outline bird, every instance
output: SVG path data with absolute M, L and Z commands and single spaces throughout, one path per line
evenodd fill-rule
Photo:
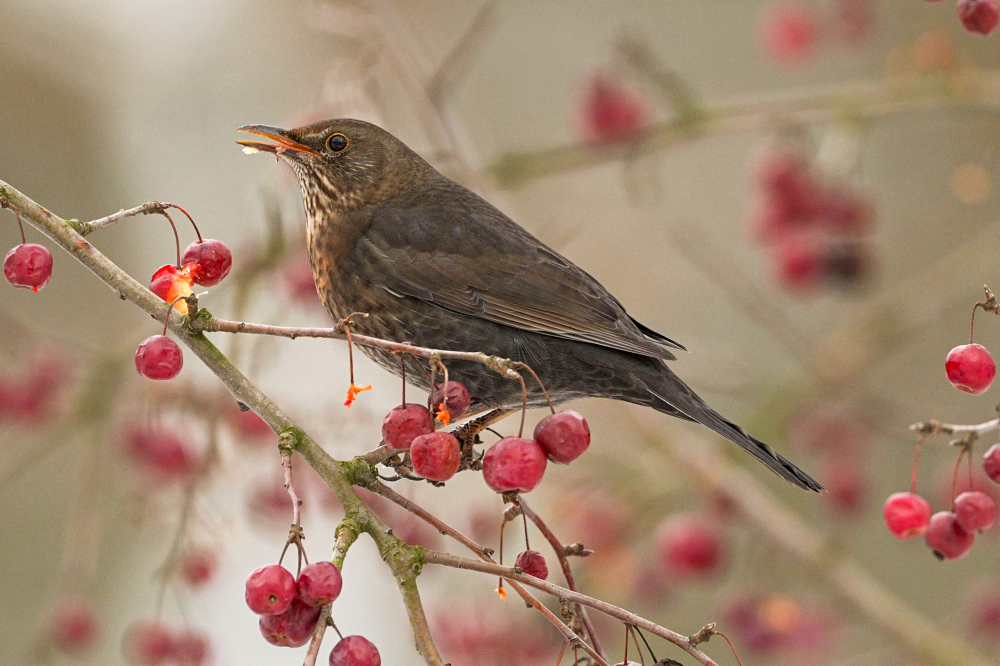
M 554 404 L 585 397 L 603 397 L 649 407 L 673 417 L 702 424 L 737 445 L 792 485 L 818 493 L 823 487 L 799 467 L 713 409 L 667 366 L 685 346 L 637 321 L 597 279 L 542 242 L 476 193 L 446 177 L 401 141 L 377 125 L 354 119 L 331 119 L 292 129 L 252 123 L 238 129 L 268 140 L 239 140 L 245 152 L 270 152 L 289 165 L 298 179 L 307 221 L 308 253 L 318 293 L 335 322 L 357 312 L 368 316 L 352 318 L 352 332 L 435 349 L 482 352 L 526 364 L 536 372 Z M 520 409 L 525 396 L 521 384 L 468 361 L 448 361 L 449 378 L 462 382 L 470 393 L 474 410 Z M 386 369 L 427 390 L 435 379 L 420 360 L 366 345 L 362 351 Z M 527 382 L 527 406 L 545 406 L 548 398 L 534 382 Z

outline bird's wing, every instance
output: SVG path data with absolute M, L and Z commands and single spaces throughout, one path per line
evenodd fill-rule
M 589 274 L 543 244 L 487 202 L 461 186 L 448 183 L 452 186 L 419 197 L 420 203 L 381 205 L 373 214 L 359 241 L 367 246 L 367 255 L 385 264 L 385 271 L 378 271 L 380 286 L 392 292 L 416 298 L 460 314 L 474 316 L 523 330 L 589 343 L 652 357 L 674 360 L 672 349 L 685 349 L 679 344 L 634 321 L 615 298 Z

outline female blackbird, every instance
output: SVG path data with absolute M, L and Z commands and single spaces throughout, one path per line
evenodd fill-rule
M 545 245 L 475 193 L 445 177 L 395 137 L 369 122 L 340 118 L 289 130 L 250 124 L 239 129 L 268 138 L 276 142 L 240 141 L 247 149 L 274 153 L 291 166 L 298 178 L 308 220 L 309 253 L 318 292 L 331 316 L 338 320 L 354 312 L 368 313 L 368 318 L 355 318 L 352 330 L 385 339 L 450 350 L 480 351 L 525 362 L 537 372 L 555 402 L 591 396 L 627 401 L 702 424 L 735 443 L 792 484 L 817 492 L 822 487 L 803 471 L 712 409 L 665 365 L 683 346 L 630 318 L 619 301 L 590 275 Z M 448 362 L 449 375 L 467 386 L 475 408 L 516 408 L 522 404 L 521 385 L 472 363 Z M 407 377 L 425 388 L 429 385 L 424 365 L 377 348 L 361 347 L 365 353 L 397 375 L 407 362 Z M 545 397 L 529 381 L 529 405 L 543 406 Z

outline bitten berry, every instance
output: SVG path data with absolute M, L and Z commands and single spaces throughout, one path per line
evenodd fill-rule
M 949 380 L 955 387 L 970 394 L 979 395 L 988 390 L 993 382 L 996 375 L 996 368 L 994 360 L 988 350 L 979 344 L 971 343 L 953 348 L 946 357 L 946 373 Z
M 342 587 L 342 576 L 340 571 L 331 561 L 321 561 L 309 565 L 302 569 L 297 580 L 297 587 L 299 598 L 307 605 L 313 607 L 320 607 L 333 602 L 340 595 Z
M 172 638 L 170 633 L 164 625 L 156 621 L 147 621 L 133 624 L 126 632 L 123 638 L 123 652 L 126 662 L 135 666 L 157 666 L 168 661 L 172 652 Z
M 156 380 L 168 380 L 177 376 L 183 367 L 183 354 L 179 346 L 171 339 L 164 335 L 154 335 L 146 339 L 138 346 L 135 356 L 135 365 L 138 372 L 145 377 Z
M 382 439 L 388 445 L 397 449 L 409 449 L 412 442 L 415 437 L 433 432 L 429 410 L 421 405 L 412 403 L 394 407 L 386 416 L 382 425 Z
M 534 438 L 546 452 L 551 461 L 562 464 L 568 464 L 584 453 L 590 445 L 590 433 L 588 424 L 582 415 L 572 410 L 564 410 L 548 416 L 538 423 L 534 431 Z
M 517 491 L 528 492 L 532 490 L 540 483 L 545 471 L 547 460 L 546 452 L 537 442 L 516 437 L 508 437 L 499 441 L 486 452 L 483 459 L 483 476 L 488 486 L 497 492 Z
M 259 620 L 259 628 L 261 633 L 268 642 L 279 647 L 300 647 L 309 641 L 316 626 L 320 611 L 319 607 L 308 606 L 296 597 L 282 614 L 263 614 Z
M 669 571 L 675 574 L 691 576 L 702 576 L 712 574 L 721 563 L 723 555 L 723 547 L 717 531 L 696 518 L 687 516 L 678 518 L 668 518 L 658 530 L 657 541 L 661 564 Z
M 533 576 L 542 580 L 546 579 L 548 575 L 547 563 L 541 553 L 533 550 L 527 550 L 518 554 L 515 560 L 514 566 L 521 569 L 526 574 Z
M 1000 23 L 1000 0 L 959 0 L 956 9 L 959 20 L 968 32 L 985 35 L 990 35 Z
M 989 529 L 996 521 L 998 509 L 996 504 L 990 496 L 982 492 L 976 491 L 967 491 L 960 494 L 955 498 L 954 509 L 959 525 L 968 532 L 972 532 Z
M 332 650 L 329 659 L 330 666 L 381 666 L 381 659 L 377 648 L 368 640 L 360 636 L 352 635 L 343 638 Z
M 935 514 L 931 517 L 925 537 L 928 545 L 940 559 L 956 560 L 965 556 L 971 548 L 974 542 L 974 534 L 965 530 L 959 523 L 955 513 L 943 511 Z
M 296 595 L 296 582 L 291 573 L 278 564 L 261 567 L 255 570 L 249 575 L 246 581 L 245 599 L 248 606 L 252 611 L 258 614 L 276 615 L 284 612 L 288 609 Z
M 197 284 L 205 286 L 214 286 L 221 282 L 229 273 L 232 267 L 232 253 L 226 244 L 221 241 L 212 239 L 205 239 L 192 242 L 185 250 L 182 259 L 183 264 L 193 263 L 200 265 L 200 270 L 194 279 Z
M 29 288 L 36 292 L 43 288 L 51 276 L 53 267 L 53 258 L 48 249 L 41 245 L 33 243 L 22 243 L 9 251 L 6 256 L 3 265 L 4 276 L 9 283 L 16 287 Z
M 884 520 L 890 532 L 899 539 L 907 540 L 924 534 L 927 530 L 931 515 L 931 510 L 928 502 L 918 495 L 908 492 L 900 492 L 892 495 L 886 500 L 883 511 Z
M 173 303 L 173 307 L 183 314 L 188 314 L 188 308 L 186 300 L 176 300 L 182 297 L 190 296 L 193 292 L 192 288 L 202 268 L 196 263 L 186 263 L 179 269 L 172 264 L 164 265 L 153 274 L 150 285 L 151 291 L 168 303 Z
M 410 448 L 410 454 L 413 471 L 421 477 L 434 481 L 445 481 L 452 478 L 458 469 L 461 458 L 460 444 L 454 435 L 444 432 L 433 432 L 413 438 Z
M 995 483 L 1000 483 L 1000 444 L 995 444 L 984 454 L 983 461 L 983 467 L 988 477 Z
M 458 419 L 467 411 L 471 403 L 471 399 L 467 389 L 462 383 L 455 381 L 448 381 L 446 386 L 439 387 L 429 396 L 428 401 L 430 409 L 434 414 L 437 420 L 444 420 L 438 416 L 443 408 L 448 411 L 448 420 Z

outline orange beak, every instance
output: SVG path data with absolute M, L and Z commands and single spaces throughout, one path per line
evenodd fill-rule
M 272 143 L 248 140 L 240 140 L 236 143 L 247 148 L 273 153 L 279 155 L 292 151 L 312 155 L 320 155 L 315 150 L 288 137 L 287 130 L 272 126 L 252 124 L 240 127 L 237 131 L 247 132 L 265 137 L 277 143 Z

